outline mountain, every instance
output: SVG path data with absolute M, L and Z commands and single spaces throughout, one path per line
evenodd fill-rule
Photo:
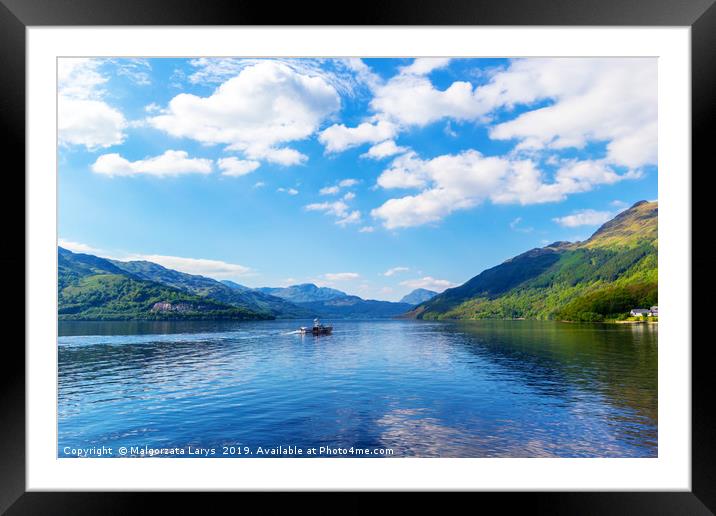
M 389 318 L 403 314 L 415 306 L 407 303 L 399 303 L 386 301 L 370 300 L 365 300 L 357 296 L 343 295 L 345 296 L 322 301 L 317 301 L 298 304 L 316 313 L 320 316 L 326 318 Z
M 349 295 L 342 291 L 326 287 L 319 287 L 311 283 L 279 288 L 263 287 L 255 290 L 285 299 L 305 309 L 318 316 L 328 318 L 387 318 L 403 314 L 417 303 L 393 302 L 363 299 L 357 296 Z
M 243 291 L 249 291 L 253 289 L 237 283 L 230 280 L 221 280 L 220 282 L 227 286 L 236 290 Z
M 256 289 L 257 291 L 279 297 L 292 303 L 318 316 L 328 318 L 382 318 L 391 317 L 402 314 L 414 306 L 407 303 L 397 303 L 385 301 L 365 300 L 357 296 L 349 295 L 342 291 L 326 287 L 319 287 L 311 283 L 307 283 L 285 287 L 264 287 Z
M 408 313 L 408 317 L 428 319 L 536 318 L 581 321 L 594 321 L 622 317 L 632 308 L 656 305 L 658 297 L 658 202 L 640 201 L 602 226 L 585 242 L 557 242 L 523 253 L 481 273 L 460 286 L 450 289 L 419 305 Z
M 407 303 L 413 305 L 417 305 L 421 303 L 425 302 L 437 295 L 439 293 L 426 289 L 418 288 L 403 297 L 400 301 L 402 303 Z
M 346 293 L 335 289 L 324 287 L 319 287 L 312 283 L 308 283 L 284 287 L 263 287 L 256 289 L 257 291 L 284 299 L 293 303 L 305 303 L 326 301 L 338 298 L 347 297 Z
M 237 307 L 215 300 L 191 294 L 176 288 L 142 278 L 119 267 L 111 261 L 91 255 L 75 253 L 58 247 L 58 318 L 62 320 L 118 320 L 141 319 L 154 320 L 177 319 L 264 319 L 273 318 L 270 314 L 258 312 L 242 307 Z
M 306 317 L 313 317 L 313 313 L 283 299 L 249 289 L 233 282 L 221 282 L 207 277 L 185 273 L 170 269 L 149 261 L 130 261 L 126 262 L 111 260 L 112 264 L 122 270 L 142 279 L 156 282 L 166 286 L 172 287 L 203 298 L 209 298 L 233 306 L 281 318 Z

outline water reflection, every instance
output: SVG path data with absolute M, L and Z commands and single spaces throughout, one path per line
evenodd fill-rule
M 64 326 L 59 342 L 59 454 L 65 446 L 111 445 L 212 446 L 230 445 L 369 446 L 393 448 L 396 456 L 447 457 L 657 456 L 657 328 L 608 325 L 578 325 L 523 321 L 486 321 L 463 323 L 400 321 L 342 321 L 330 337 L 308 338 L 292 333 L 301 321 L 267 321 L 255 323 L 75 323 Z

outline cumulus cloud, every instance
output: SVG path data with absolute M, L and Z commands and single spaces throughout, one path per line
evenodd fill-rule
M 220 170 L 222 170 L 222 175 L 234 177 L 242 176 L 250 173 L 259 168 L 261 162 L 250 160 L 241 160 L 235 157 L 229 157 L 227 158 L 222 158 L 217 161 L 217 164 Z
M 383 273 L 384 276 L 389 277 L 401 272 L 406 272 L 410 270 L 408 267 L 397 266 L 399 267 L 394 267 L 389 269 Z
M 478 90 L 487 103 L 496 106 L 513 106 L 517 104 L 528 104 L 543 99 L 551 99 L 551 104 L 537 109 L 529 110 L 512 120 L 495 125 L 489 133 L 493 139 L 517 139 L 521 148 L 538 148 L 563 149 L 571 147 L 581 148 L 591 141 L 607 142 L 607 162 L 631 168 L 656 163 L 657 153 L 657 67 L 655 58 L 599 58 L 562 59 L 527 59 L 515 60 L 508 69 L 494 75 L 490 83 Z
M 416 58 L 411 65 L 401 68 L 400 73 L 404 75 L 426 75 L 430 73 L 434 70 L 446 67 L 450 62 L 452 58 L 440 58 L 430 57 L 428 58 Z
M 372 226 L 364 226 L 359 229 L 360 234 L 361 233 L 373 233 L 375 230 L 376 229 Z
M 199 58 L 189 61 L 194 70 L 186 79 L 192 84 L 213 84 L 222 83 L 240 73 L 245 68 L 268 62 L 280 64 L 299 74 L 314 77 L 319 77 L 334 88 L 339 94 L 351 97 L 370 89 L 370 87 L 377 79 L 368 66 L 358 58 L 270 58 Z
M 336 185 L 336 186 L 325 187 L 320 189 L 319 192 L 320 195 L 332 195 L 336 194 L 340 191 L 340 187 Z
M 305 139 L 315 132 L 322 121 L 340 107 L 340 99 L 337 90 L 321 76 L 304 74 L 283 63 L 274 61 L 261 61 L 242 68 L 237 75 L 225 81 L 210 95 L 206 97 L 183 93 L 174 97 L 162 114 L 149 118 L 149 124 L 176 137 L 185 137 L 207 144 L 227 144 L 227 149 L 243 152 L 246 158 L 253 160 L 264 160 L 283 165 L 294 165 L 306 161 L 306 156 L 284 144 Z
M 373 85 L 374 96 L 370 104 L 374 114 L 366 121 L 353 128 L 335 124 L 322 134 L 322 141 L 330 153 L 366 143 L 373 144 L 373 148 L 362 156 L 378 158 L 397 134 L 412 127 L 421 127 L 441 120 L 490 123 L 499 109 L 504 120 L 489 127 L 489 137 L 498 140 L 514 140 L 514 155 L 539 157 L 535 153 L 559 153 L 570 148 L 582 149 L 591 143 L 602 143 L 606 149 L 605 155 L 578 166 L 604 176 L 603 184 L 620 179 L 610 166 L 625 167 L 634 179 L 642 167 L 657 163 L 657 68 L 655 58 L 530 58 L 512 60 L 508 67 L 490 70 L 476 85 L 467 81 L 455 81 L 443 89 L 437 88 L 426 75 L 434 69 L 447 64 L 446 59 L 417 60 L 390 79 Z M 425 179 L 416 174 L 408 174 L 404 168 L 396 167 L 381 176 L 382 187 L 424 187 Z M 526 195 L 522 188 L 534 186 L 539 172 L 523 168 L 521 180 L 502 202 L 521 202 Z M 540 187 L 539 195 L 546 201 L 562 199 L 567 181 L 558 187 Z M 528 108 L 513 118 L 509 115 L 517 105 Z M 380 125 L 391 128 L 381 140 L 378 129 Z M 589 181 L 578 181 L 584 187 Z M 453 133 L 449 124 L 445 130 Z
M 318 191 L 320 195 L 334 195 L 339 193 L 342 189 L 357 185 L 359 182 L 358 180 L 351 178 L 347 178 L 340 181 L 335 185 L 322 188 Z M 351 200 L 355 195 L 354 195 L 345 200 Z
M 380 219 L 387 229 L 415 226 L 438 221 L 454 211 L 473 207 L 487 200 L 497 204 L 511 203 L 528 204 L 561 201 L 569 194 L 589 191 L 598 185 L 615 183 L 622 180 L 640 177 L 639 171 L 630 171 L 619 174 L 604 161 L 588 161 L 566 160 L 551 179 L 546 177 L 531 160 L 485 156 L 474 150 L 469 150 L 456 155 L 444 155 L 428 160 L 422 160 L 414 152 L 396 158 L 391 165 L 378 179 L 377 184 L 384 189 L 421 189 L 419 193 L 391 199 L 371 211 L 373 217 Z
M 410 126 L 423 126 L 441 119 L 447 117 L 457 120 L 466 120 L 475 119 L 487 113 L 489 107 L 479 97 L 475 96 L 473 87 L 469 82 L 461 81 L 453 82 L 446 90 L 439 90 L 435 88 L 428 78 L 421 76 L 413 76 L 397 75 L 376 91 L 376 95 L 371 102 L 371 108 L 401 125 Z
M 343 124 L 335 124 L 322 131 L 319 136 L 319 140 L 325 147 L 327 152 L 338 152 L 367 143 L 378 143 L 393 138 L 398 131 L 398 127 L 393 123 L 383 120 L 379 120 L 375 122 L 364 122 L 355 127 L 348 127 Z
M 553 221 L 562 226 L 571 228 L 580 226 L 589 225 L 593 226 L 602 224 L 613 218 L 613 213 L 606 211 L 598 211 L 590 209 L 576 211 L 569 215 L 561 217 L 553 218 Z
M 328 215 L 332 215 L 336 217 L 336 224 L 343 226 L 349 224 L 355 224 L 361 222 L 361 212 L 357 210 L 350 211 L 348 204 L 341 200 L 332 202 L 314 203 L 304 206 L 305 211 L 318 211 Z
M 413 289 L 422 288 L 438 292 L 441 292 L 448 288 L 458 285 L 445 279 L 437 279 L 430 276 L 425 276 L 425 277 L 404 281 L 399 284 Z
M 388 157 L 408 151 L 406 147 L 397 146 L 394 140 L 388 140 L 372 146 L 366 153 L 361 155 L 361 157 L 379 160 Z
M 105 154 L 97 158 L 91 167 L 93 172 L 110 176 L 127 176 L 143 174 L 162 177 L 196 173 L 203 174 L 209 174 L 212 170 L 212 163 L 211 159 L 189 158 L 187 151 L 168 150 L 161 155 L 131 162 L 117 153 Z
M 99 71 L 103 61 L 97 59 L 61 58 L 58 62 L 58 139 L 61 145 L 84 145 L 89 151 L 123 143 L 126 136 L 124 131 L 128 126 L 128 122 L 120 111 L 106 103 L 104 99 L 106 92 L 102 87 L 109 79 Z

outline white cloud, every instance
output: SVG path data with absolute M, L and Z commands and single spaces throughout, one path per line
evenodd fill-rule
M 261 188 L 265 186 L 266 185 L 265 182 L 261 181 L 259 181 L 254 184 L 253 188 Z
M 101 73 L 99 69 L 102 65 L 102 61 L 98 59 L 82 58 L 59 58 L 57 64 L 58 95 L 76 99 L 96 99 L 102 97 L 106 92 L 100 87 L 107 82 L 108 78 Z
M 360 182 L 357 180 L 352 178 L 348 178 L 338 182 L 337 184 L 332 186 L 322 188 L 318 191 L 320 195 L 334 195 L 340 193 L 341 189 L 357 185 Z M 345 199 L 348 200 L 352 199 L 355 196 Z
M 227 144 L 227 149 L 243 152 L 248 159 L 264 160 L 284 165 L 292 165 L 304 162 L 308 158 L 296 150 L 281 146 L 286 143 L 305 139 L 315 132 L 321 122 L 340 107 L 340 99 L 336 89 L 321 76 L 303 74 L 284 63 L 273 61 L 261 61 L 242 68 L 237 75 L 223 82 L 210 96 L 206 97 L 183 93 L 176 96 L 170 101 L 165 113 L 148 119 L 151 125 L 173 136 L 190 138 L 206 144 Z
M 353 272 L 343 272 L 339 273 L 328 273 L 324 274 L 325 279 L 332 281 L 345 281 L 354 280 L 360 278 L 360 274 Z
M 451 59 L 449 58 L 439 58 L 431 57 L 429 58 L 416 58 L 411 65 L 401 68 L 400 73 L 404 75 L 426 75 L 436 69 L 444 68 L 450 63 Z
M 369 122 L 362 123 L 355 127 L 348 127 L 342 124 L 335 124 L 322 131 L 319 136 L 319 140 L 325 147 L 327 152 L 339 152 L 366 143 L 376 143 L 390 139 L 397 133 L 398 128 L 395 124 L 382 120 L 373 123 Z
M 361 157 L 379 160 L 388 157 L 408 151 L 406 147 L 397 146 L 394 140 L 387 140 L 373 146 L 365 153 L 361 155 Z
M 96 255 L 103 252 L 102 250 L 83 243 L 67 240 L 68 239 L 58 238 L 58 245 L 73 252 L 79 253 L 94 254 Z
M 287 193 L 289 195 L 293 196 L 298 195 L 299 191 L 297 189 L 293 188 L 282 188 L 282 187 L 277 189 L 277 192 Z
M 198 258 L 192 258 L 154 254 L 148 254 L 104 251 L 89 245 L 60 238 L 58 241 L 58 245 L 71 251 L 79 253 L 87 253 L 111 259 L 123 261 L 149 261 L 170 269 L 178 270 L 182 272 L 216 278 L 228 278 L 255 275 L 255 271 L 248 267 L 241 265 L 217 260 Z
M 454 130 L 449 120 L 442 131 L 448 136 L 453 137 L 451 138 L 456 138 L 458 135 L 457 131 Z
M 569 215 L 561 217 L 553 218 L 553 221 L 564 227 L 575 227 L 587 225 L 600 225 L 610 220 L 613 216 L 612 212 L 602 211 L 598 211 L 590 209 L 576 211 Z
M 226 150 L 243 150 L 245 155 L 252 160 L 257 160 L 261 159 L 271 163 L 287 166 L 302 164 L 308 160 L 307 156 L 294 149 L 285 147 L 280 148 L 272 147 L 266 147 L 257 143 L 246 147 L 239 145 L 230 145 Z
M 397 266 L 399 267 L 394 267 L 389 269 L 383 273 L 384 276 L 389 277 L 401 272 L 406 272 L 410 270 L 408 267 Z
M 444 90 L 436 89 L 429 79 L 423 76 L 401 74 L 390 79 L 387 83 L 376 90 L 375 95 L 370 104 L 382 119 L 388 120 L 400 126 L 423 126 L 444 118 L 450 118 L 456 120 L 475 120 L 484 116 L 493 107 L 478 95 L 470 82 L 464 81 L 456 81 Z
M 144 110 L 148 113 L 155 113 L 161 111 L 161 108 L 157 103 L 153 102 L 145 106 Z
M 357 210 L 350 211 L 348 206 L 342 199 L 334 202 L 313 203 L 305 206 L 304 209 L 307 211 L 318 211 L 328 215 L 332 215 L 336 217 L 336 224 L 343 226 L 349 224 L 359 223 L 361 220 L 361 212 Z
M 106 93 L 102 86 L 109 80 L 100 71 L 102 60 L 78 58 L 60 58 L 58 62 L 58 139 L 61 145 L 84 145 L 89 151 L 123 143 L 125 136 L 124 130 L 128 127 L 128 123 L 121 112 L 107 104 L 103 99 Z
M 343 196 L 343 200 L 348 201 L 353 200 L 356 196 L 357 195 L 353 192 L 348 192 Z
M 361 222 L 361 211 L 355 210 L 349 213 L 336 221 L 336 224 L 343 226 L 350 224 L 356 224 Z
M 126 176 L 144 174 L 160 177 L 173 176 L 192 173 L 209 174 L 212 170 L 212 163 L 211 159 L 189 158 L 187 151 L 167 150 L 162 155 L 131 162 L 116 153 L 106 154 L 99 157 L 91 167 L 93 172 L 110 176 Z
M 454 211 L 473 207 L 487 200 L 497 204 L 511 203 L 528 204 L 561 201 L 569 194 L 589 191 L 600 184 L 612 184 L 621 180 L 639 178 L 640 174 L 634 170 L 619 175 L 603 161 L 564 161 L 562 166 L 550 180 L 530 160 L 499 157 L 487 157 L 474 150 L 468 150 L 456 155 L 445 155 L 424 161 L 411 152 L 395 159 L 391 165 L 378 179 L 377 184 L 384 189 L 408 188 L 421 189 L 421 193 L 391 199 L 371 211 L 373 217 L 380 219 L 386 228 L 410 227 L 438 221 Z
M 413 289 L 422 288 L 438 292 L 441 292 L 448 288 L 456 286 L 456 284 L 444 279 L 437 279 L 430 276 L 425 276 L 425 277 L 401 282 L 400 285 L 408 287 Z
M 186 78 L 192 84 L 213 84 L 222 83 L 239 74 L 242 70 L 258 64 L 271 63 L 279 64 L 288 68 L 297 74 L 320 78 L 342 95 L 353 96 L 369 88 L 372 83 L 379 79 L 370 69 L 367 65 L 357 58 L 350 58 L 346 59 L 336 58 L 325 59 L 321 58 L 274 58 L 270 59 L 262 58 L 198 58 L 190 61 L 190 65 L 196 70 Z
M 348 211 L 348 206 L 345 202 L 341 201 L 332 202 L 314 203 L 305 206 L 305 211 L 318 211 L 337 216 L 342 217 L 346 215 Z
M 320 195 L 332 195 L 336 194 L 340 191 L 340 187 L 338 186 L 333 186 L 329 187 L 325 187 L 320 189 L 319 192 Z
M 58 100 L 58 135 L 60 144 L 83 145 L 90 150 L 107 147 L 120 144 L 124 141 L 125 135 L 124 131 L 128 125 L 126 120 L 121 112 L 111 107 L 103 101 L 95 100 L 73 99 L 68 97 L 60 96 Z
M 235 157 L 229 157 L 227 158 L 222 158 L 217 161 L 218 166 L 222 171 L 222 175 L 236 177 L 242 176 L 250 173 L 256 170 L 260 166 L 260 162 L 249 160 L 241 160 Z
M 517 139 L 522 148 L 543 148 L 562 149 L 570 147 L 583 148 L 590 140 L 607 142 L 607 162 L 632 168 L 656 163 L 657 131 L 657 67 L 655 58 L 596 58 L 574 59 L 559 58 L 555 59 L 523 59 L 513 61 L 509 68 L 494 75 L 490 83 L 478 89 L 478 94 L 493 106 L 527 104 L 543 99 L 550 99 L 552 104 L 525 112 L 515 119 L 495 125 L 489 134 L 496 139 Z
M 360 234 L 361 233 L 373 233 L 375 230 L 376 229 L 372 226 L 364 226 L 359 229 Z
M 118 58 L 107 60 L 114 65 L 114 73 L 117 75 L 126 77 L 136 84 L 142 86 L 151 85 L 151 80 L 150 73 L 152 69 L 149 60 L 141 58 Z
M 127 260 L 141 260 L 153 262 L 168 268 L 191 274 L 200 275 L 220 279 L 252 275 L 253 271 L 249 267 L 217 260 L 198 258 L 191 258 L 151 254 L 133 254 L 116 259 Z

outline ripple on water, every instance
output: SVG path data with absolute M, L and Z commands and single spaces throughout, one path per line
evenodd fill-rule
M 635 331 L 622 325 L 567 325 L 553 322 L 505 321 L 458 323 L 407 321 L 339 321 L 332 336 L 317 337 L 294 334 L 301 321 L 267 321 L 255 323 L 209 323 L 124 326 L 118 323 L 62 326 L 58 347 L 59 387 L 58 411 L 60 455 L 64 446 L 206 446 L 233 444 L 245 446 L 369 446 L 393 448 L 396 456 L 445 457 L 572 457 L 595 456 L 652 457 L 657 455 L 657 329 Z

